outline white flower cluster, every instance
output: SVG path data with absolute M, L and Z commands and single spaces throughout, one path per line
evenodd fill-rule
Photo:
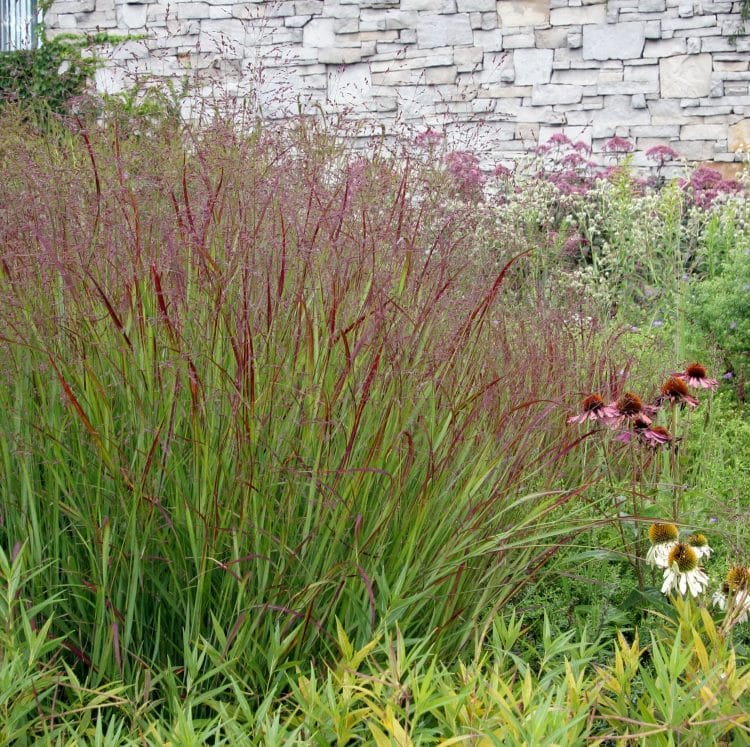
M 709 577 L 700 565 L 701 560 L 711 557 L 712 551 L 704 535 L 699 533 L 690 535 L 681 541 L 679 531 L 674 524 L 656 523 L 649 528 L 649 537 L 651 545 L 646 556 L 646 562 L 652 567 L 662 569 L 664 573 L 661 591 L 666 595 L 676 592 L 683 596 L 689 592 L 693 597 L 697 597 L 706 590 L 709 584 Z M 750 617 L 750 569 L 736 565 L 728 572 L 725 583 L 712 596 L 712 603 L 726 614 L 726 618 L 733 624 L 747 622 Z

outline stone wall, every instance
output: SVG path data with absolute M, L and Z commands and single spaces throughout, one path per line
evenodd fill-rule
M 267 116 L 282 116 L 302 110 L 343 111 L 386 130 L 433 128 L 442 131 L 457 145 L 470 145 L 495 157 L 514 158 L 559 132 L 592 145 L 595 153 L 615 134 L 636 143 L 636 162 L 645 165 L 644 152 L 654 144 L 669 144 L 691 161 L 737 162 L 750 135 L 750 37 L 740 34 L 740 2 L 728 0 L 287 0 L 281 2 L 212 0 L 56 0 L 46 18 L 50 33 L 97 30 L 146 36 L 107 50 L 108 64 L 97 77 L 100 88 L 112 91 L 145 76 L 189 79 L 197 101 L 206 96 L 246 97 Z

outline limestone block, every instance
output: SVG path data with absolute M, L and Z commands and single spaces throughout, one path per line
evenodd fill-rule
M 400 7 L 402 11 L 429 11 L 437 13 L 454 13 L 456 10 L 455 0 L 401 0 Z
M 324 13 L 325 17 L 336 18 L 355 18 L 360 16 L 361 11 L 358 6 L 339 4 L 331 2 L 324 5 Z M 275 9 L 275 4 L 272 5 L 268 3 L 270 7 Z M 222 2 L 226 2 L 226 0 L 221 0 Z M 274 15 L 276 14 L 274 9 Z
M 616 127 L 626 123 L 630 125 L 642 124 L 643 125 L 652 123 L 649 109 L 641 110 L 634 109 L 632 105 L 632 97 L 628 95 L 606 95 L 604 99 L 604 108 L 590 113 L 591 123 L 595 125 L 607 125 Z
M 460 47 L 455 50 L 454 55 L 454 61 L 458 72 L 468 72 L 482 67 L 484 52 L 481 47 Z
M 710 160 L 713 158 L 717 145 L 714 141 L 695 140 L 691 141 L 680 139 L 679 146 L 679 151 L 681 155 L 689 160 Z
M 294 14 L 299 15 L 315 15 L 321 12 L 324 4 L 323 0 L 297 0 L 294 3 Z
M 505 49 L 532 48 L 534 47 L 534 38 L 533 33 L 528 33 L 506 34 L 503 37 L 503 46 Z
M 515 76 L 514 81 L 516 85 L 542 84 L 549 83 L 552 73 L 553 51 L 548 49 L 516 49 L 513 58 Z
M 147 10 L 147 6 L 142 4 L 128 3 L 119 6 L 119 21 L 125 28 L 130 29 L 142 28 L 146 25 Z
M 639 93 L 634 95 L 631 100 L 631 104 L 634 109 L 646 109 L 647 107 L 646 99 L 644 94 Z
M 501 27 L 515 27 L 534 26 L 547 24 L 549 20 L 550 10 L 549 0 L 498 0 L 497 5 L 498 20 Z
M 388 12 L 385 17 L 385 27 L 388 31 L 392 29 L 397 30 L 412 29 L 416 24 L 418 16 L 416 12 L 407 12 L 394 10 Z M 366 17 L 364 11 L 361 17 L 364 21 Z
M 453 66 L 441 66 L 429 68 L 426 71 L 425 78 L 428 85 L 451 85 L 455 83 L 457 72 L 458 72 L 457 68 L 454 64 Z
M 701 51 L 706 53 L 723 52 L 730 52 L 736 49 L 738 45 L 737 42 L 732 42 L 730 38 L 717 36 L 715 37 L 705 37 L 700 40 L 701 46 Z
M 717 20 L 716 15 L 702 15 L 689 18 L 673 18 L 667 17 L 662 20 L 662 31 L 674 31 L 688 29 L 693 29 L 706 28 L 716 26 Z
M 695 98 L 709 96 L 711 84 L 712 60 L 710 54 L 701 54 L 699 55 L 680 55 L 660 59 L 660 69 L 661 97 L 666 98 Z
M 582 97 L 582 89 L 578 86 L 559 85 L 549 84 L 535 84 L 532 88 L 532 105 L 537 106 L 561 104 L 572 104 L 580 102 Z
M 255 3 L 238 3 L 231 6 L 231 14 L 233 17 L 247 20 L 256 19 L 260 18 L 265 20 L 266 9 L 262 6 Z M 179 16 L 182 3 L 177 5 L 177 12 Z
M 535 39 L 535 46 L 540 49 L 545 48 L 553 49 L 568 46 L 568 38 L 569 30 L 563 27 L 553 28 L 541 30 L 537 29 L 534 33 Z
M 551 82 L 554 83 L 585 86 L 596 85 L 599 81 L 599 71 L 595 69 L 592 68 L 588 69 L 557 70 L 553 72 Z
M 640 0 L 637 5 L 637 10 L 642 13 L 662 12 L 666 10 L 666 0 Z
M 642 57 L 649 58 L 654 58 L 670 56 L 682 54 L 686 52 L 686 38 L 675 38 L 655 41 L 646 41 Z
M 327 83 L 327 98 L 329 102 L 337 106 L 356 108 L 360 109 L 365 108 L 371 93 L 372 79 L 368 63 L 350 64 L 343 68 L 332 69 L 328 74 Z
M 659 21 L 647 21 L 646 23 L 645 36 L 647 40 L 659 40 L 661 37 L 661 26 Z
M 396 96 L 389 96 L 374 96 L 372 100 L 374 107 L 373 107 L 376 113 L 383 112 L 389 112 L 396 111 L 398 107 Z
M 650 64 L 624 65 L 624 80 L 637 81 L 647 81 L 658 85 L 659 81 L 659 65 L 653 61 L 649 61 Z
M 200 15 L 196 18 L 203 19 L 207 18 L 214 19 L 224 19 L 232 17 L 232 8 L 228 6 L 219 6 L 206 4 L 208 7 L 208 12 Z M 272 29 L 275 33 L 276 28 Z
M 441 15 L 432 13 L 421 13 L 418 18 L 416 27 L 418 44 L 422 49 L 449 46 L 473 45 L 473 34 L 468 14 Z
M 486 31 L 493 30 L 498 28 L 498 20 L 496 12 L 485 12 L 481 14 L 481 24 L 480 28 Z
M 717 71 L 738 72 L 747 71 L 750 64 L 749 60 L 723 61 L 714 59 L 713 66 L 714 70 Z
M 474 45 L 481 48 L 486 51 L 499 51 L 503 49 L 503 38 L 501 30 L 497 29 L 495 30 L 485 31 L 483 30 L 474 32 Z
M 747 152 L 750 147 L 750 119 L 744 119 L 728 127 L 728 150 L 734 153 L 739 152 Z
M 486 12 L 491 10 L 495 11 L 496 1 L 494 0 L 457 0 L 457 13 L 470 12 Z
M 721 140 L 727 138 L 727 124 L 688 124 L 681 127 L 680 138 L 686 140 Z
M 303 28 L 303 46 L 321 49 L 336 45 L 335 22 L 333 18 L 314 18 Z
M 96 9 L 96 4 L 95 0 L 59 0 L 53 4 L 54 12 L 58 14 L 92 12 Z
M 202 21 L 198 40 L 202 52 L 218 52 L 228 55 L 238 55 L 244 47 L 245 41 L 245 28 L 243 22 L 237 19 L 219 20 L 208 19 Z
M 412 84 L 418 83 L 422 72 L 414 70 L 405 69 L 403 70 L 395 70 L 383 72 L 373 72 L 371 80 L 373 85 L 378 86 L 394 86 Z
M 521 97 L 530 97 L 532 90 L 531 86 L 497 85 L 495 86 L 490 86 L 484 91 L 485 95 L 496 98 L 513 99 Z
M 545 143 L 554 135 L 560 133 L 564 135 L 574 142 L 582 142 L 590 146 L 593 132 L 591 127 L 583 126 L 543 126 L 538 129 L 539 144 Z
M 567 47 L 570 49 L 580 49 L 583 43 L 583 39 L 582 30 L 576 30 L 571 30 L 567 32 Z
M 176 4 L 176 15 L 178 19 L 200 19 L 209 17 L 209 7 L 208 3 L 202 2 L 184 2 Z
M 363 50 L 358 47 L 331 47 L 333 48 L 319 49 L 318 54 L 318 59 L 321 63 L 339 65 L 347 65 L 361 61 L 363 54 Z
M 602 24 L 606 22 L 607 14 L 607 6 L 603 3 L 598 4 L 578 7 L 563 7 L 551 9 L 549 22 L 554 26 L 563 25 Z
M 587 60 L 619 60 L 636 58 L 640 57 L 644 49 L 645 41 L 645 24 L 641 22 L 622 22 L 617 24 L 605 25 L 587 25 L 583 27 L 583 58 Z

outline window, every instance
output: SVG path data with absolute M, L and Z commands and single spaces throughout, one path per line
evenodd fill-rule
M 37 44 L 37 38 L 36 29 L 38 18 L 37 4 L 36 0 L 0 0 L 0 51 L 8 51 L 34 48 Z

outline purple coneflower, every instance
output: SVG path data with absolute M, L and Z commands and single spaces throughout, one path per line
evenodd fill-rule
M 654 448 L 672 443 L 675 440 L 673 436 L 665 427 L 657 425 L 651 425 L 638 430 L 638 434 L 643 441 L 648 445 Z
M 689 394 L 686 383 L 682 379 L 675 376 L 670 376 L 664 383 L 661 388 L 661 393 L 657 401 L 661 403 L 666 401 L 672 404 L 678 404 L 683 407 L 687 405 L 692 408 L 698 406 L 698 400 Z
M 603 398 L 598 394 L 590 394 L 583 400 L 580 414 L 570 417 L 567 422 L 570 424 L 580 424 L 589 421 L 606 421 L 611 419 L 617 415 L 611 406 L 607 406 Z
M 625 392 L 616 402 L 608 406 L 613 409 L 613 416 L 606 423 L 612 427 L 617 427 L 624 420 L 637 422 L 641 428 L 650 425 L 656 412 L 656 408 L 644 404 L 640 397 L 631 392 Z
M 672 374 L 672 376 L 686 383 L 691 387 L 696 388 L 702 388 L 714 390 L 718 387 L 718 380 L 708 377 L 706 368 L 700 363 L 695 362 L 690 364 L 686 367 L 685 371 Z

